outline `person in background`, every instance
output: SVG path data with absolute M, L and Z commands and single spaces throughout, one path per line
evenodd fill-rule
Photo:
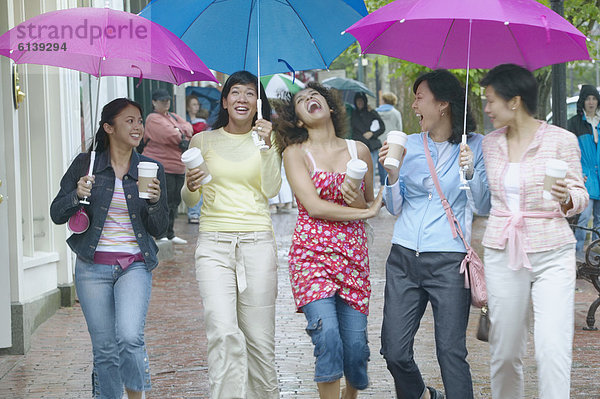
M 166 176 L 167 197 L 169 209 L 168 228 L 164 236 L 159 238 L 163 241 L 170 241 L 174 244 L 187 244 L 186 240 L 175 235 L 174 228 L 174 222 L 178 212 L 178 208 L 181 201 L 181 196 L 180 192 L 185 180 L 185 166 L 181 160 L 181 153 L 186 150 L 184 143 L 188 143 L 192 136 L 193 130 L 192 125 L 177 114 L 169 111 L 171 103 L 171 97 L 168 91 L 164 89 L 158 89 L 152 93 L 153 112 L 146 117 L 146 129 L 143 154 L 159 161 L 164 165 Z
M 289 97 L 277 120 L 277 136 L 289 182 L 298 200 L 298 216 L 289 253 L 289 267 L 291 284 L 297 310 L 304 313 L 308 324 L 306 329 L 315 347 L 315 378 L 321 399 L 340 399 L 340 378 L 345 375 L 346 387 L 342 393 L 342 399 L 351 399 L 368 386 L 367 365 L 370 353 L 366 333 L 370 291 L 367 239 L 363 220 L 377 215 L 381 206 L 381 194 L 374 201 L 371 158 L 368 148 L 362 143 L 343 139 L 346 127 L 344 107 L 340 98 L 318 83 L 309 83 L 307 88 Z M 361 159 L 368 167 L 363 184 L 359 187 L 350 182 L 344 184 L 346 165 L 352 159 Z
M 267 200 L 279 193 L 281 160 L 277 147 L 272 145 L 271 109 L 262 86 L 257 87 L 257 77 L 246 71 L 239 71 L 232 74 L 225 83 L 221 95 L 219 116 L 212 130 L 193 136 L 190 146 L 199 148 L 212 179 L 204 185 L 200 184 L 206 174 L 198 168 L 187 171 L 182 196 L 187 206 L 194 206 L 203 195 L 199 224 L 199 235 L 195 253 L 196 273 L 203 304 L 208 345 L 208 371 L 212 398 L 279 399 L 279 395 L 275 360 L 275 303 L 277 295 L 277 250 Z M 254 143 L 251 131 L 256 131 L 270 148 L 262 152 Z M 267 119 L 257 119 L 257 107 L 258 89 L 262 99 L 262 113 Z
M 383 104 L 376 108 L 376 112 L 378 113 L 385 125 L 385 130 L 383 134 L 378 137 L 379 141 L 383 144 L 387 140 L 387 136 L 390 131 L 402 131 L 403 128 L 401 112 L 395 108 L 397 101 L 397 96 L 391 92 L 387 92 L 382 95 Z M 385 186 L 385 180 L 387 176 L 385 169 L 381 163 L 373 161 L 377 163 L 380 182 L 381 186 Z
M 377 138 L 385 132 L 385 125 L 378 113 L 370 108 L 365 93 L 361 92 L 356 92 L 354 99 L 354 104 L 355 108 L 351 117 L 351 139 L 364 143 L 368 148 L 371 154 L 373 166 L 377 163 L 378 157 L 378 151 L 382 144 Z M 373 179 L 375 179 L 375 168 L 373 168 Z
M 537 83 L 533 74 L 525 68 L 512 64 L 503 64 L 491 69 L 479 84 L 484 87 L 487 103 L 484 110 L 497 130 L 486 135 L 483 141 L 483 152 L 488 179 L 492 205 L 483 239 L 485 271 L 490 324 L 489 338 L 491 358 L 490 362 L 492 399 L 522 398 L 524 394 L 523 357 L 527 349 L 530 309 L 533 304 L 535 353 L 538 379 L 538 397 L 542 399 L 568 399 L 570 395 L 570 381 L 574 324 L 574 301 L 576 270 L 575 261 L 575 237 L 565 218 L 579 213 L 587 206 L 588 196 L 583 182 L 579 147 L 576 137 L 566 130 L 535 119 L 537 103 Z M 551 189 L 551 199 L 543 198 L 546 163 L 552 159 L 563 160 L 568 166 L 566 178 L 557 180 Z
M 434 185 L 424 148 L 429 150 L 441 188 L 464 234 L 466 242 L 470 242 L 473 213 L 486 214 L 490 206 L 486 175 L 481 147 L 483 136 L 475 133 L 468 133 L 466 147 L 461 144 L 464 116 L 467 112 L 467 132 L 472 132 L 476 126 L 469 105 L 465 110 L 465 90 L 455 76 L 447 70 L 440 69 L 421 75 L 413 85 L 414 100 L 412 108 L 419 118 L 421 133 L 409 135 L 399 169 L 385 166 L 388 174 L 385 190 L 385 204 L 389 212 L 398 216 L 394 226 L 391 250 L 386 263 L 386 279 L 381 344 L 381 352 L 393 377 L 398 398 L 422 399 L 439 399 L 444 397 L 440 391 L 426 385 L 414 357 L 413 349 L 415 336 L 428 303 L 433 311 L 436 352 L 447 399 L 473 399 L 473 391 L 470 367 L 467 361 L 466 335 L 471 301 L 470 289 L 465 289 L 465 275 L 461 273 L 461 266 L 467 251 L 462 239 L 453 233 L 449 217 Z M 459 170 L 467 166 L 466 176 L 469 189 L 462 191 Z M 389 149 L 387 141 L 380 150 L 380 162 L 384 162 Z
M 600 152 L 598 148 L 598 139 L 600 132 L 600 94 L 594 86 L 588 85 L 582 85 L 577 103 L 577 114 L 570 118 L 567 125 L 568 130 L 577 136 L 581 153 L 581 162 L 584 181 L 589 195 L 589 204 L 579 216 L 578 226 L 587 227 L 593 215 L 593 229 L 600 229 L 600 177 L 599 173 L 600 161 Z M 580 229 L 575 229 L 575 236 L 577 240 L 576 249 L 577 256 L 583 256 L 584 247 L 587 231 Z M 594 233 L 591 240 L 595 240 L 599 237 Z
M 193 135 L 208 129 L 209 127 L 206 122 L 206 118 L 208 115 L 207 111 L 201 108 L 200 104 L 197 97 L 192 95 L 186 96 L 186 121 L 192 124 L 193 131 Z M 202 197 L 199 202 L 194 207 L 188 207 L 187 215 L 188 217 L 188 223 L 193 224 L 199 224 L 199 218 L 202 202 Z
M 148 357 L 145 344 L 144 329 L 152 285 L 152 270 L 158 266 L 157 246 L 152 237 L 161 236 L 167 228 L 168 215 L 164 169 L 159 162 L 157 176 L 149 186 L 150 199 L 140 199 L 137 183 L 139 162 L 158 162 L 134 151 L 143 138 L 144 130 L 141 105 L 126 98 L 117 98 L 104 106 L 96 136 L 96 159 L 92 177 L 87 175 L 91 154 L 79 154 L 62 178 L 59 191 L 51 204 L 50 215 L 55 224 L 65 224 L 81 207 L 79 200 L 88 197 L 90 204 L 85 206 L 90 224 L 86 232 L 71 235 L 67 242 L 77 257 L 75 268 L 75 286 L 91 339 L 93 358 L 92 381 L 92 397 L 107 399 L 122 399 L 124 385 L 129 399 L 141 399 L 144 391 L 151 389 Z
M 206 120 L 207 114 L 208 113 L 204 112 L 205 117 L 201 113 L 203 110 L 200 105 L 199 101 L 197 97 L 193 95 L 186 96 L 186 121 L 192 124 L 193 134 L 195 134 L 208 129 L 209 127 Z

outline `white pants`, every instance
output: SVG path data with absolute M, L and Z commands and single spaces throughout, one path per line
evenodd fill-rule
M 537 366 L 539 394 L 539 399 L 568 399 L 570 394 L 570 379 L 574 325 L 574 296 L 576 273 L 574 244 L 569 244 L 554 250 L 528 254 L 532 270 L 523 268 L 516 271 L 510 269 L 508 251 L 485 248 L 485 268 L 491 326 L 489 339 L 491 356 L 491 383 L 492 397 L 496 399 L 521 399 L 524 394 L 524 384 L 522 358 L 526 350 L 529 321 L 530 297 L 533 303 L 535 355 Z
M 195 254 L 196 262 L 196 277 L 198 281 L 205 314 L 205 325 L 208 343 L 208 365 L 212 399 L 274 399 L 279 398 L 274 349 L 275 319 L 275 303 L 277 295 L 277 255 L 273 232 L 266 231 L 243 233 L 200 232 Z

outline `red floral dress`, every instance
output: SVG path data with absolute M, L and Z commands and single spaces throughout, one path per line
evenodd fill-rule
M 313 301 L 333 296 L 337 294 L 353 308 L 367 315 L 371 288 L 369 278 L 369 262 L 365 227 L 362 221 L 339 222 L 313 218 L 309 216 L 305 208 L 298 201 L 298 217 L 289 254 L 289 268 L 291 285 L 296 305 L 299 312 L 301 307 Z M 346 206 L 340 188 L 346 173 L 326 172 L 315 169 L 312 178 L 320 198 Z

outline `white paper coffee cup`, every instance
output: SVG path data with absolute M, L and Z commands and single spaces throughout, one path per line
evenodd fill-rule
M 360 186 L 361 182 L 368 169 L 367 163 L 359 159 L 352 159 L 347 163 L 346 175 L 346 179 L 351 179 L 355 185 Z
M 153 180 L 157 175 L 158 168 L 158 164 L 151 162 L 138 162 L 138 182 L 139 198 L 148 199 L 150 198 L 150 194 L 148 192 L 148 186 Z
M 400 167 L 400 162 L 408 136 L 406 133 L 399 131 L 391 131 L 388 133 L 387 140 L 389 147 L 387 155 L 384 161 L 384 165 L 389 166 L 396 168 Z
M 546 172 L 544 180 L 543 194 L 543 198 L 547 200 L 552 200 L 553 198 L 551 191 L 552 187 L 556 182 L 557 180 L 565 178 L 568 168 L 568 164 L 564 161 L 557 159 L 549 159 L 546 164 Z
M 204 171 L 207 175 L 199 182 L 203 185 L 206 184 L 212 180 L 212 176 L 211 176 L 205 163 L 200 149 L 196 147 L 192 147 L 182 153 L 181 157 L 181 161 L 185 164 L 188 169 L 193 169 L 198 168 Z

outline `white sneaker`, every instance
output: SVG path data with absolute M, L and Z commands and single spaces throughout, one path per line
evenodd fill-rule
M 159 239 L 159 241 L 162 241 L 165 242 L 170 240 L 166 237 L 162 237 L 164 238 Z
M 181 245 L 189 243 L 187 241 L 187 240 L 180 238 L 176 236 L 169 240 L 174 244 L 181 244 Z

